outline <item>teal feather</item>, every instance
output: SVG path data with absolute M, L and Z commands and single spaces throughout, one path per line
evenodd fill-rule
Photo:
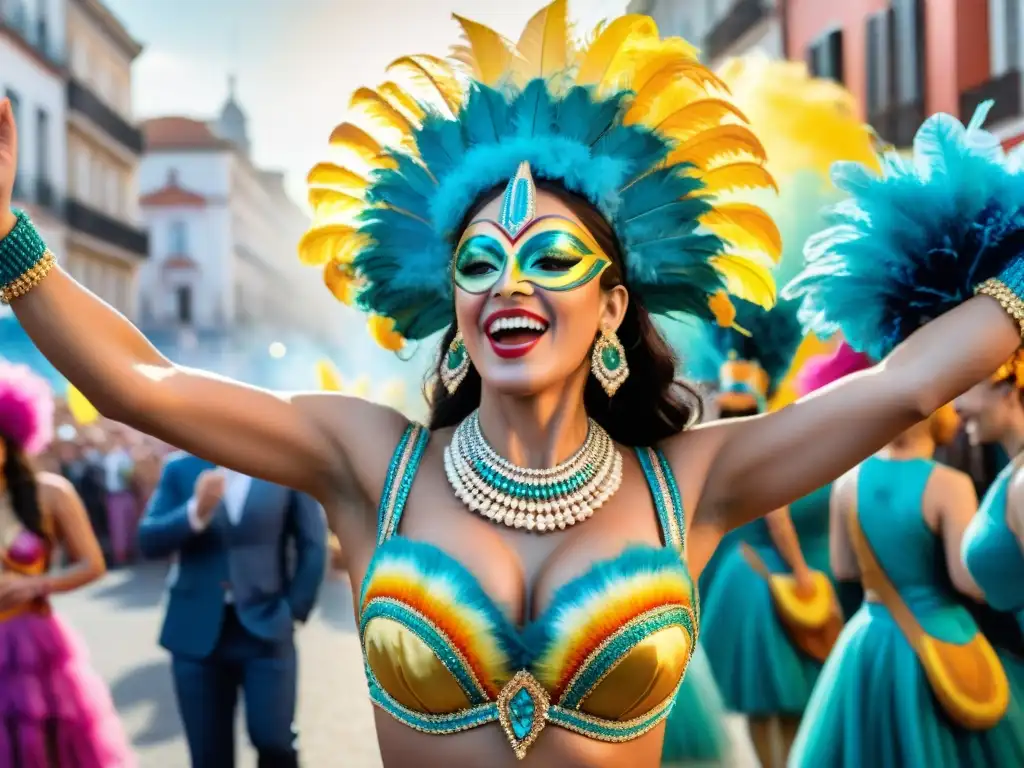
M 699 217 L 711 209 L 711 205 L 705 200 L 698 198 L 675 200 L 651 209 L 624 222 L 622 226 L 628 243 L 635 245 L 659 239 L 669 235 L 678 235 L 691 232 L 699 225 Z
M 549 93 L 545 82 L 541 79 L 535 79 L 528 83 L 512 104 L 510 110 L 510 118 L 516 134 L 522 136 L 533 137 L 552 133 L 556 114 L 555 105 Z
M 557 125 L 559 134 L 569 139 L 579 141 L 582 145 L 591 146 L 614 125 L 622 110 L 626 94 L 622 93 L 606 100 L 594 101 L 591 89 L 583 86 L 575 86 L 570 90 L 559 104 L 557 110 Z
M 610 156 L 626 163 L 628 168 L 627 175 L 630 179 L 644 169 L 654 167 L 664 160 L 669 150 L 668 142 L 647 129 L 636 126 L 620 126 L 612 128 L 601 135 L 592 146 L 592 153 L 595 157 Z
M 801 317 L 808 328 L 824 336 L 840 330 L 853 348 L 879 360 L 925 322 L 946 312 L 971 297 L 977 284 L 998 274 L 1024 251 L 1024 176 L 1017 165 L 1008 161 L 996 138 L 980 127 L 988 106 L 983 104 L 967 127 L 948 115 L 934 115 L 923 124 L 915 138 L 911 162 L 887 160 L 879 177 L 854 164 L 837 164 L 833 172 L 834 183 L 850 198 L 832 211 L 833 224 L 806 242 L 804 270 L 783 290 L 783 297 L 801 300 Z
M 374 172 L 373 183 L 368 189 L 366 196 L 368 201 L 376 204 L 385 205 L 407 211 L 425 221 L 429 221 L 430 212 L 429 201 L 429 193 L 426 195 L 409 180 L 417 173 L 407 167 L 403 169 L 400 165 L 399 169 L 381 169 Z M 409 165 L 416 165 L 409 160 Z
M 476 82 L 470 90 L 466 106 L 463 110 L 461 124 L 463 139 L 467 147 L 479 144 L 496 143 L 510 133 L 509 106 L 505 96 L 500 92 L 488 86 Z
M 680 165 L 666 168 L 661 168 L 639 179 L 622 191 L 621 202 L 617 215 L 619 222 L 628 222 L 661 205 L 672 203 L 691 196 L 703 189 L 701 180 L 687 173 L 690 166 Z
M 416 135 L 417 148 L 425 166 L 430 169 L 435 177 L 439 179 L 445 176 L 462 162 L 465 152 L 465 146 L 462 141 L 460 123 L 450 120 L 439 114 L 428 114 L 424 119 L 422 128 Z

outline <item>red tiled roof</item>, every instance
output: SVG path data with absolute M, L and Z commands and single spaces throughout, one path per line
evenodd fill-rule
M 232 147 L 230 142 L 216 136 L 206 123 L 194 119 L 177 116 L 170 116 L 145 120 L 141 125 L 145 139 L 146 150 L 175 149 L 228 149 Z
M 207 201 L 205 197 L 197 193 L 185 189 L 173 183 L 169 183 L 161 188 L 142 196 L 139 202 L 141 207 L 204 207 Z

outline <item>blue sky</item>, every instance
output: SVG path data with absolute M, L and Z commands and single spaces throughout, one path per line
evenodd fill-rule
M 547 0 L 259 0 L 104 0 L 145 48 L 134 68 L 134 105 L 138 117 L 172 114 L 206 117 L 215 113 L 226 98 L 228 73 L 237 73 L 239 98 L 250 117 L 250 133 L 256 162 L 288 172 L 290 190 L 301 200 L 305 172 L 321 157 L 332 126 L 341 121 L 348 96 L 357 86 L 378 83 L 387 64 L 402 54 L 417 52 L 443 54 L 460 33 L 450 14 L 454 12 L 492 26 L 510 37 L 516 37 L 527 19 Z M 622 14 L 627 0 L 578 0 L 569 4 L 581 28 L 589 30 L 598 20 Z

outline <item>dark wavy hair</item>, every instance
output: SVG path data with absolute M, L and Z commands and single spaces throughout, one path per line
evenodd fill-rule
M 0 431 L 0 438 L 5 450 L 5 457 L 1 471 L 10 497 L 14 514 L 22 525 L 36 535 L 45 539 L 49 537 L 44 524 L 42 511 L 38 498 L 38 490 L 35 470 L 28 456 L 8 437 Z
M 662 337 L 636 294 L 631 292 L 627 309 L 617 334 L 626 351 L 630 374 L 613 398 L 609 398 L 594 377 L 588 377 L 584 392 L 585 409 L 617 442 L 629 446 L 649 446 L 680 432 L 700 420 L 703 408 L 701 398 L 696 389 L 687 383 L 676 379 L 677 360 L 672 350 Z M 440 370 L 445 361 L 442 353 L 426 384 L 425 393 L 431 408 L 429 426 L 431 430 L 457 425 L 479 406 L 481 395 L 481 378 L 473 366 L 455 394 L 449 394 L 440 379 Z M 569 207 L 613 262 L 602 275 L 601 284 L 606 290 L 624 282 L 622 250 L 611 225 L 587 200 L 550 181 L 538 180 L 536 186 L 555 195 Z M 503 184 L 482 194 L 463 220 L 457 232 L 461 232 L 488 202 L 503 191 Z M 440 350 L 446 350 L 457 332 L 454 322 L 443 335 Z

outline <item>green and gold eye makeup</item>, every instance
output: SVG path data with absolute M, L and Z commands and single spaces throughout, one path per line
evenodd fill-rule
M 570 219 L 556 215 L 546 215 L 534 219 L 515 236 L 510 236 L 502 225 L 492 220 L 478 220 L 468 226 L 456 250 L 454 264 L 455 283 L 464 291 L 477 294 L 490 290 L 511 270 L 507 278 L 511 282 L 528 282 L 537 287 L 552 291 L 563 291 L 575 289 L 598 277 L 612 262 L 587 232 Z

